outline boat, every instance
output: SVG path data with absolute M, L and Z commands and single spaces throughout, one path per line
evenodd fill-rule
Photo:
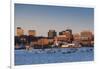
M 66 44 L 61 45 L 61 48 L 80 48 L 82 46 L 80 44 L 70 43 Z

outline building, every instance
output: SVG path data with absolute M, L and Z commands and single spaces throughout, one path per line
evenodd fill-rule
M 36 36 L 36 31 L 34 30 L 29 30 L 28 33 L 29 36 Z
M 72 29 L 67 29 L 66 31 L 70 32 L 71 35 L 72 33 Z
M 71 29 L 67 29 L 67 30 L 59 32 L 60 37 L 61 35 L 65 35 L 67 37 L 62 39 L 66 40 L 65 39 L 67 40 L 65 41 L 72 42 L 73 38 L 72 34 L 72 30 Z
M 82 31 L 80 34 L 80 40 L 83 45 L 89 45 L 90 47 L 91 43 L 92 39 L 93 39 L 93 35 L 91 31 L 85 30 L 86 31 Z
M 52 45 L 54 42 L 54 38 L 49 38 L 48 36 L 49 45 Z
M 54 30 L 49 30 L 48 35 L 49 38 L 55 38 L 53 37 L 57 36 L 57 32 Z
M 78 33 L 74 34 L 73 35 L 73 41 L 78 41 L 79 43 L 80 39 L 80 34 Z
M 42 38 L 38 40 L 38 45 L 42 45 L 40 46 L 44 45 L 42 46 L 47 45 L 48 45 L 49 42 L 47 38 Z
M 24 35 L 24 31 L 21 27 L 17 27 L 17 32 L 16 30 L 17 36 L 19 36 Z
M 92 40 L 93 37 L 92 32 L 88 31 L 83 31 L 80 33 L 81 39 L 82 40 Z
M 63 31 L 59 32 L 59 35 L 67 35 L 67 32 L 66 31 Z
M 60 41 L 67 41 L 68 40 L 66 36 L 67 35 L 59 35 L 58 37 L 57 35 L 57 40 Z
M 61 31 L 60 33 L 59 31 L 59 35 L 65 35 L 65 31 Z
M 48 47 L 49 42 L 47 38 L 45 37 L 41 37 L 43 38 L 39 38 L 36 42 L 32 42 L 34 43 L 34 48 L 38 49 L 40 48 L 44 49 L 42 48 L 48 48 L 49 46 Z

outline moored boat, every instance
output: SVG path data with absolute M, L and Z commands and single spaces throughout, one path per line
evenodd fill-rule
M 60 46 L 63 48 L 80 48 L 82 46 L 80 44 L 70 43 L 68 44 L 64 44 Z

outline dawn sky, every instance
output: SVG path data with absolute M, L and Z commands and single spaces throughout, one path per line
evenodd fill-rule
M 31 29 L 36 30 L 37 36 L 43 35 L 41 36 L 47 36 L 47 33 L 49 29 L 53 29 L 57 31 L 58 32 L 63 31 L 61 30 L 66 30 L 68 26 L 71 30 L 72 28 L 73 33 L 77 33 L 83 30 L 89 30 L 93 32 L 94 30 L 94 9 L 92 8 L 86 8 L 72 7 L 68 7 L 52 6 L 37 5 L 29 4 L 15 4 L 15 29 L 16 31 L 16 27 L 23 27 L 21 28 L 25 29 L 25 34 L 27 34 L 27 30 Z

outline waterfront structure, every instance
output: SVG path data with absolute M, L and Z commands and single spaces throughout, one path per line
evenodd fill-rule
M 68 41 L 71 42 L 73 41 L 73 38 L 72 29 L 68 29 L 70 28 L 66 29 L 66 33 L 67 31 L 68 33 L 67 37 L 68 35 Z
M 17 35 L 15 37 L 15 48 L 24 48 L 27 41 L 27 35 L 24 35 L 24 31 L 21 27 L 17 27 L 16 32 Z
M 73 35 L 73 41 L 78 41 L 79 43 L 80 39 L 80 34 L 78 33 L 74 34 Z
M 60 33 L 59 31 L 59 35 L 66 35 L 66 32 L 65 31 L 61 31 Z
M 91 45 L 91 43 L 93 36 L 91 31 L 85 30 L 84 32 L 83 30 L 80 34 L 80 40 L 83 45 Z
M 17 27 L 17 33 L 16 31 L 17 35 L 18 36 L 24 35 L 24 31 L 21 27 Z
M 41 37 L 43 38 L 38 39 L 36 43 L 35 41 L 36 45 L 35 44 L 34 48 L 43 48 L 41 49 L 45 48 L 48 48 L 49 46 L 48 47 L 49 42 L 47 38 L 45 37 Z
M 48 35 L 49 38 L 55 38 L 53 37 L 57 36 L 57 32 L 54 30 L 49 30 Z
M 72 34 L 72 30 L 71 29 L 67 29 L 67 30 L 59 32 L 60 37 L 61 35 L 64 36 L 65 34 L 66 38 L 65 36 L 66 41 L 71 42 L 72 42 L 72 38 L 73 38 Z
M 93 36 L 91 31 L 89 31 L 85 30 L 87 31 L 83 31 L 80 33 L 81 39 L 82 40 L 92 40 L 92 38 Z
M 42 46 L 47 45 L 48 45 L 49 42 L 47 38 L 42 38 L 38 40 L 38 45 L 42 45 L 40 46 L 44 45 Z
M 52 44 L 57 45 L 57 42 L 60 46 L 60 44 L 67 43 L 78 43 L 84 46 L 88 46 L 86 45 L 91 46 L 92 45 L 93 47 L 94 43 L 94 34 L 92 34 L 92 32 L 87 30 L 80 32 L 80 35 L 79 33 L 73 34 L 72 35 L 72 31 L 73 30 L 69 29 L 59 32 L 59 34 L 57 37 L 57 32 L 54 30 L 49 30 L 48 35 L 48 37 L 38 36 L 36 36 L 36 30 L 28 30 L 28 35 L 24 35 L 24 31 L 21 27 L 17 27 L 17 36 L 15 36 L 15 48 L 20 48 L 22 45 L 24 47 L 26 44 L 27 43 L 31 45 L 32 47 L 37 48 L 42 48 L 46 47 L 46 48 L 51 46 L 54 45 Z
M 72 29 L 66 29 L 66 31 L 70 32 L 71 35 L 72 33 Z
M 60 41 L 67 41 L 68 40 L 66 36 L 67 35 L 59 35 L 58 37 L 57 35 L 57 40 Z
M 28 35 L 31 36 L 36 36 L 36 31 L 34 30 L 28 30 Z
M 49 38 L 48 36 L 47 40 L 48 38 L 49 45 L 52 45 L 54 42 L 54 38 Z

